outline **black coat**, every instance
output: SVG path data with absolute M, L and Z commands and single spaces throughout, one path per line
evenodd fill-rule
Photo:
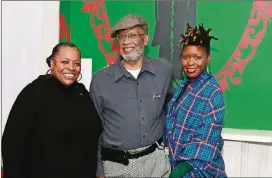
M 4 178 L 94 178 L 96 173 L 97 161 L 97 145 L 101 129 L 101 121 L 87 90 L 84 85 L 77 82 L 68 87 L 62 84 L 54 77 L 39 76 L 36 80 L 26 86 L 19 94 L 11 110 L 7 121 L 2 140 L 2 153 Z

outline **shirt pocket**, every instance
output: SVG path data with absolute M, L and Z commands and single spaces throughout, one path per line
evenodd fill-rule
M 164 107 L 165 101 L 166 97 L 165 99 L 166 94 L 162 93 L 154 93 L 154 94 L 149 96 L 151 100 L 151 107 L 153 108 L 151 108 L 153 112 L 155 115 L 155 117 L 159 117 L 162 114 L 164 114 Z

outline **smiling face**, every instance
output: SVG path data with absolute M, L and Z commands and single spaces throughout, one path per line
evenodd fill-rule
M 80 74 L 81 68 L 81 60 L 79 51 L 76 48 L 72 47 L 61 47 L 59 51 L 58 52 L 54 57 L 53 55 L 53 60 L 51 60 L 51 64 L 52 74 L 53 75 L 63 84 L 68 86 L 73 84 L 76 81 Z
M 181 64 L 184 71 L 188 78 L 189 78 L 192 80 L 196 79 L 206 68 L 210 61 L 210 55 L 207 54 L 204 47 L 201 47 L 193 45 L 187 45 L 189 46 L 184 46 L 181 59 Z
M 120 53 L 122 57 L 126 60 L 130 61 L 137 60 L 142 56 L 144 55 L 144 46 L 146 46 L 148 42 L 148 35 L 145 34 L 143 29 L 140 27 L 138 26 L 133 28 L 119 31 L 117 36 L 119 45 L 120 47 Z

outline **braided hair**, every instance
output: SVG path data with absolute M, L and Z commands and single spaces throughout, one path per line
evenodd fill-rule
M 196 26 L 195 28 L 191 27 L 187 22 L 187 30 L 184 35 L 182 34 L 179 42 L 179 46 L 182 46 L 182 50 L 185 46 L 190 45 L 194 45 L 202 47 L 204 47 L 208 55 L 210 54 L 210 43 L 211 39 L 219 40 L 218 39 L 218 38 L 209 35 L 209 34 L 212 29 L 205 30 L 205 29 L 202 23 L 198 27 Z

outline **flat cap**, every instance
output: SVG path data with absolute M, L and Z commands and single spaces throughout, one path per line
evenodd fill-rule
M 112 30 L 111 36 L 112 38 L 116 37 L 119 30 L 123 30 L 132 28 L 136 26 L 141 26 L 145 32 L 146 33 L 148 33 L 148 25 L 146 21 L 143 17 L 137 15 L 131 14 L 129 14 L 118 21 L 115 25 Z

